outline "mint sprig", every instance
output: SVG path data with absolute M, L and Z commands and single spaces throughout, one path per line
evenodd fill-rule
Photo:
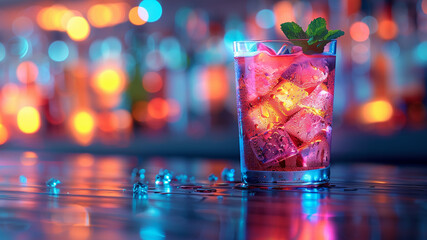
M 313 20 L 309 25 L 305 33 L 302 28 L 298 24 L 294 22 L 288 22 L 281 24 L 281 29 L 288 39 L 293 43 L 298 46 L 302 47 L 303 52 L 306 54 L 311 54 L 322 53 L 326 45 L 332 40 L 344 35 L 344 32 L 340 30 L 327 30 L 326 25 L 326 20 L 320 17 Z M 306 41 L 302 41 L 302 39 L 309 39 Z

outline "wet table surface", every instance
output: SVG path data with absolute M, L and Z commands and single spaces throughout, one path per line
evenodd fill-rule
M 427 239 L 427 168 L 422 166 L 401 166 L 362 164 L 333 165 L 331 186 L 318 188 L 260 189 L 241 189 L 237 182 L 224 182 L 220 176 L 224 167 L 238 169 L 238 161 L 219 159 L 153 158 L 122 156 L 96 156 L 88 154 L 62 154 L 3 151 L 0 156 L 0 239 Z M 170 185 L 155 185 L 155 176 L 161 168 L 172 170 L 175 175 L 184 174 L 194 183 L 182 183 L 173 180 Z M 132 185 L 141 177 L 130 174 L 134 168 L 146 170 L 144 181 L 149 181 L 148 195 L 133 197 Z M 45 183 L 53 177 L 63 182 L 55 188 L 48 188 Z M 216 183 L 208 182 L 208 176 L 212 173 L 219 177 Z M 236 173 L 236 181 L 241 177 Z M 189 187 L 193 185 L 203 188 Z

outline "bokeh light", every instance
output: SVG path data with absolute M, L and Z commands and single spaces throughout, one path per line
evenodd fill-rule
M 163 80 L 160 74 L 156 72 L 148 72 L 144 74 L 142 81 L 143 86 L 146 91 L 151 93 L 155 93 L 161 90 L 163 86 Z
M 27 17 L 21 16 L 14 20 L 12 26 L 12 30 L 16 36 L 27 37 L 28 37 L 33 33 L 34 27 L 33 23 L 31 19 Z
M 427 63 L 427 41 L 423 41 L 425 42 L 421 42 L 414 50 L 414 56 L 416 60 L 422 63 Z
M 226 33 L 224 36 L 224 43 L 227 48 L 228 49 L 231 54 L 233 50 L 233 42 L 236 41 L 241 41 L 245 39 L 245 37 L 243 33 L 241 31 L 237 30 L 231 30 L 227 32 Z
M 119 110 L 114 111 L 114 114 L 118 120 L 118 124 L 117 128 L 120 130 L 124 130 L 129 129 L 132 127 L 132 119 L 131 115 L 128 111 L 123 109 L 119 109 Z
M 67 33 L 70 38 L 75 41 L 81 41 L 86 40 L 90 33 L 90 27 L 88 23 L 85 18 L 78 16 L 76 16 L 71 18 L 68 22 L 67 27 Z
M 369 38 L 370 32 L 369 28 L 367 24 L 363 22 L 356 22 L 352 24 L 350 28 L 350 34 L 353 40 L 358 41 L 356 42 L 361 42 L 365 41 Z
M 165 99 L 159 98 L 155 98 L 148 102 L 147 109 L 148 115 L 155 119 L 163 119 L 167 117 L 169 113 L 169 107 L 168 103 Z
M 81 134 L 87 134 L 93 131 L 95 124 L 93 116 L 87 112 L 83 111 L 81 111 L 76 114 L 73 119 L 73 125 L 76 131 Z
M 162 15 L 162 7 L 160 3 L 158 1 L 154 0 L 143 0 L 138 6 L 142 8 L 138 8 L 138 13 L 141 19 L 144 20 L 147 18 L 147 12 L 148 14 L 148 19 L 145 21 L 150 22 L 154 22 L 158 20 L 159 20 Z
M 38 131 L 40 127 L 41 123 L 40 115 L 38 110 L 36 108 L 29 106 L 27 106 L 20 109 L 17 115 L 17 124 L 19 128 L 23 133 L 28 134 L 32 134 Z
M 371 16 L 367 16 L 362 19 L 362 22 L 368 25 L 370 32 L 370 34 L 376 33 L 378 29 L 378 22 L 375 17 Z
M 390 40 L 396 37 L 398 33 L 398 28 L 397 24 L 394 21 L 386 19 L 381 21 L 380 21 L 378 29 L 378 32 L 377 32 L 380 37 L 386 40 Z
M 9 135 L 8 131 L 4 125 L 0 123 L 0 145 L 2 145 L 8 140 L 9 136 Z
M 258 26 L 262 28 L 267 29 L 274 27 L 275 23 L 276 23 L 276 19 L 274 14 L 273 11 L 272 11 L 268 9 L 262 9 L 264 10 L 260 10 L 256 15 L 256 22 Z
M 21 63 L 20 63 L 17 68 L 16 73 L 18 80 L 23 83 L 26 84 L 34 82 L 36 80 L 39 73 L 37 65 L 30 61 L 25 61 Z
M 30 151 L 26 151 L 22 153 L 20 160 L 22 165 L 25 166 L 34 166 L 38 161 L 38 155 L 34 152 Z
M 361 109 L 361 118 L 362 122 L 367 123 L 375 123 L 384 122 L 390 120 L 393 114 L 393 108 L 391 104 L 387 101 L 382 100 L 379 100 L 375 101 L 369 102 L 363 105 Z
M 276 20 L 277 23 L 281 23 L 295 21 L 295 17 L 293 13 L 293 7 L 291 2 L 289 1 L 279 1 L 274 5 L 273 10 Z M 277 33 L 282 34 L 281 27 L 280 29 L 280 24 L 275 24 Z
M 61 41 L 55 41 L 51 43 L 48 49 L 48 53 L 49 57 L 54 61 L 59 62 L 65 61 L 68 58 L 69 54 L 69 50 L 68 46 L 65 42 Z
M 8 47 L 7 47 L 11 55 L 16 56 L 20 58 L 24 58 L 27 54 L 28 53 L 30 48 L 30 44 L 25 38 L 21 37 L 14 37 L 8 41 Z
M 98 4 L 94 5 L 89 8 L 87 17 L 91 25 L 95 27 L 100 28 L 108 26 L 111 22 L 113 18 L 113 9 L 111 9 L 108 5 L 102 4 Z
M 117 37 L 109 37 L 103 40 L 100 46 L 100 50 L 103 57 L 108 58 L 115 57 L 119 57 L 121 53 L 122 49 L 122 45 L 120 41 Z
M 148 18 L 148 14 L 147 10 L 141 7 L 137 6 L 138 7 L 133 7 L 129 12 L 128 17 L 130 22 L 135 25 L 139 26 L 144 24 L 147 22 Z M 139 16 L 141 15 L 142 17 Z
M 94 79 L 94 83 L 93 83 L 95 88 L 99 93 L 108 94 L 116 94 L 122 91 L 124 86 L 124 82 L 123 75 L 118 69 L 105 69 L 96 74 Z
M 2 62 L 6 57 L 6 50 L 3 44 L 1 42 L 0 45 L 0 62 Z
M 421 8 L 424 14 L 427 14 L 427 0 L 422 0 L 421 3 Z

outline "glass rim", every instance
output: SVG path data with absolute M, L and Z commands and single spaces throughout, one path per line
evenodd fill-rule
M 290 39 L 286 39 L 282 40 L 247 40 L 235 41 L 232 43 L 261 43 L 265 42 L 282 43 L 292 43 L 292 41 L 307 41 L 310 39 L 296 39 L 288 40 Z M 336 42 L 337 40 L 338 39 L 334 39 L 330 40 L 323 40 L 318 42 L 323 42 L 327 41 L 332 42 Z

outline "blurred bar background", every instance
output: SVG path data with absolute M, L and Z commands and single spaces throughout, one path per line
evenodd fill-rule
M 426 140 L 427 18 L 427 0 L 369 0 L 271 1 L 250 0 L 226 1 L 154 0 L 132 1 L 48 1 L 2 0 L 0 11 L 0 149 L 15 150 L 81 152 L 150 155 L 177 155 L 197 157 L 229 157 L 239 159 L 232 42 L 237 40 L 284 39 L 279 27 L 281 22 L 296 21 L 306 28 L 312 18 L 325 17 L 331 29 L 342 29 L 347 34 L 339 39 L 338 46 L 334 110 L 333 161 L 367 161 L 424 163 L 427 156 Z

